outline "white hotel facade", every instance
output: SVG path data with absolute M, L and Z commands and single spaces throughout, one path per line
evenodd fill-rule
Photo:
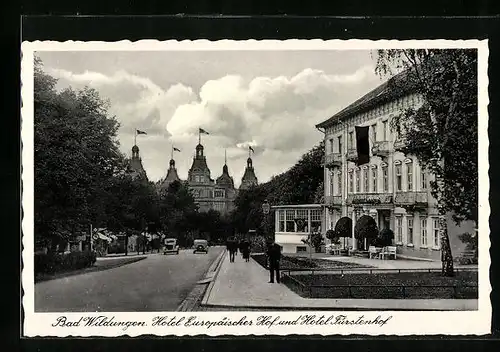
M 434 176 L 424 169 L 414 155 L 405 155 L 402 151 L 404 143 L 392 130 L 390 126 L 392 118 L 409 107 L 417 107 L 423 103 L 423 98 L 415 93 L 395 93 L 391 79 L 350 105 L 332 117 L 316 126 L 325 135 L 325 154 L 324 169 L 325 201 L 323 205 L 284 206 L 274 207 L 276 211 L 276 241 L 282 245 L 285 252 L 294 252 L 305 251 L 299 239 L 304 238 L 304 231 L 299 232 L 291 224 L 286 227 L 287 219 L 292 216 L 292 212 L 308 210 L 310 214 L 322 213 L 321 227 L 323 235 L 328 229 L 334 229 L 338 220 L 344 216 L 352 219 L 354 228 L 357 219 L 364 214 L 374 217 L 379 229 L 388 228 L 394 231 L 394 243 L 399 254 L 437 260 L 441 258 L 437 204 L 430 192 L 430 183 Z M 355 126 L 369 126 L 370 160 L 368 164 L 356 166 L 357 156 Z M 465 232 L 473 232 L 474 226 L 472 222 L 456 226 L 450 217 L 447 222 L 452 251 L 455 255 L 466 246 L 458 239 L 458 235 Z M 367 249 L 366 244 L 355 240 L 354 231 L 347 244 L 354 249 Z M 285 226 L 280 224 L 283 218 Z

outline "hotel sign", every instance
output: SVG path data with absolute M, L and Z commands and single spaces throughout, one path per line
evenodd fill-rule
M 393 199 L 392 195 L 378 194 L 352 194 L 348 196 L 347 203 L 350 204 L 365 204 L 370 205 L 389 204 L 393 204 Z

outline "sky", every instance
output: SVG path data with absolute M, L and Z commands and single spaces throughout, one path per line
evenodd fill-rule
M 210 133 L 201 137 L 212 179 L 221 175 L 226 151 L 229 172 L 238 188 L 245 169 L 249 144 L 256 151 L 252 156 L 256 175 L 260 184 L 287 170 L 324 138 L 314 126 L 327 119 L 384 81 L 374 73 L 375 61 L 369 50 L 282 51 L 148 51 L 100 52 L 81 51 L 37 52 L 47 73 L 58 79 L 57 88 L 61 90 L 70 86 L 77 90 L 86 86 L 96 89 L 110 104 L 108 113 L 120 122 L 118 137 L 121 151 L 130 157 L 136 128 L 148 134 L 136 137 L 144 167 L 150 180 L 157 181 L 166 176 L 173 145 L 179 149 L 174 155 L 179 176 L 186 180 L 198 140 L 198 127 Z

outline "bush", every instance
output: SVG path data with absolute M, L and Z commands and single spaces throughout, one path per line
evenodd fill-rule
M 381 230 L 377 238 L 375 238 L 372 242 L 372 244 L 378 246 L 382 247 L 389 246 L 391 245 L 394 238 L 394 233 L 391 229 L 385 228 Z
M 65 254 L 56 253 L 40 254 L 35 254 L 34 263 L 35 274 L 53 274 L 55 273 L 81 269 L 89 267 L 95 264 L 96 260 L 96 252 L 84 251 L 82 252 L 73 252 Z
M 327 230 L 325 235 L 327 239 L 331 240 L 332 241 L 337 237 L 335 231 L 334 231 L 330 229 L 328 230 Z
M 354 230 L 354 234 L 356 239 L 372 239 L 377 238 L 379 234 L 376 222 L 372 217 L 367 215 L 363 215 L 357 220 Z

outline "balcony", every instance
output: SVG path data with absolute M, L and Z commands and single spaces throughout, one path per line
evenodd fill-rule
M 336 167 L 340 167 L 342 164 L 342 157 L 341 153 L 330 153 L 325 156 L 325 161 L 324 163 L 325 167 L 331 169 Z
M 342 196 L 334 196 L 330 195 L 325 197 L 325 205 L 328 207 L 330 207 L 338 209 L 342 206 Z
M 403 138 L 398 138 L 394 143 L 394 150 L 400 152 L 404 154 L 407 154 L 408 150 L 408 144 L 407 140 Z
M 377 141 L 379 142 L 375 142 L 372 148 L 372 153 L 374 156 L 383 157 L 388 157 L 390 150 L 390 146 L 388 141 Z
M 427 192 L 416 192 L 410 191 L 412 192 L 397 192 L 394 203 L 398 206 L 405 208 L 426 208 L 428 205 L 428 196 Z
M 357 151 L 355 148 L 349 148 L 347 152 L 347 160 L 349 161 L 356 162 L 358 160 L 358 156 Z
M 357 194 L 349 194 L 347 200 L 347 204 L 352 205 L 388 205 L 393 203 L 393 196 L 389 194 L 365 193 L 361 193 Z

